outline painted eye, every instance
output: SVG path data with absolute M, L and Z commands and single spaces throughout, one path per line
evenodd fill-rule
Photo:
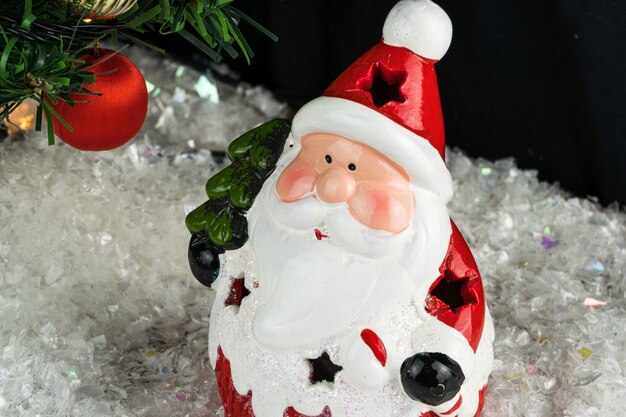
M 328 164 L 332 163 L 332 158 L 331 156 L 327 154 L 326 156 L 325 154 L 325 159 Z
M 356 165 L 353 163 L 351 163 L 348 165 L 348 169 L 352 171 L 355 171 L 356 169 Z

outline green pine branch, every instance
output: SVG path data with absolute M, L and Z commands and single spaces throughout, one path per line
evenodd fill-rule
M 87 85 L 95 81 L 94 75 L 79 57 L 97 40 L 109 37 L 116 42 L 119 37 L 142 43 L 138 36 L 148 30 L 153 30 L 164 36 L 180 36 L 217 62 L 221 61 L 224 52 L 234 59 L 241 53 L 249 63 L 254 54 L 239 27 L 241 20 L 246 22 L 273 40 L 278 39 L 251 18 L 232 6 L 233 0 L 139 0 L 129 12 L 115 19 L 104 21 L 83 19 L 90 11 L 74 9 L 70 0 L 0 0 L 0 123 L 7 119 L 9 114 L 26 99 L 31 98 L 40 104 L 37 121 L 41 121 L 42 112 L 48 116 L 57 118 L 64 124 L 50 104 L 64 101 L 74 104 L 70 96 L 76 94 L 90 94 Z M 53 142 L 53 131 L 49 130 L 49 140 Z
M 238 249 L 244 245 L 248 237 L 247 233 L 248 229 L 246 213 L 251 207 L 263 184 L 275 169 L 277 163 L 291 129 L 290 121 L 283 119 L 276 119 L 249 131 L 232 142 L 228 149 L 227 155 L 233 163 L 206 181 L 206 192 L 209 200 L 190 213 L 186 219 L 186 225 L 189 231 L 194 234 L 200 233 L 206 235 L 213 245 L 221 251 Z

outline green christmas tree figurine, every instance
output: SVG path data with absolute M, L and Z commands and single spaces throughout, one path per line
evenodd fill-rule
M 266 123 L 244 134 L 231 143 L 226 153 L 233 163 L 209 179 L 206 184 L 206 190 L 209 200 L 190 213 L 186 219 L 186 226 L 192 234 L 189 246 L 189 262 L 194 276 L 203 284 L 209 286 L 214 282 L 219 273 L 219 260 L 218 255 L 227 250 L 240 249 L 248 239 L 248 226 L 245 214 L 251 207 L 263 184 L 272 173 L 282 152 L 291 129 L 290 121 L 283 119 L 277 119 Z

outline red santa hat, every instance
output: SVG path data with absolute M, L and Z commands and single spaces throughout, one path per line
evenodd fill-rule
M 299 139 L 308 133 L 321 132 L 333 133 L 368 145 L 376 149 L 404 168 L 409 175 L 413 184 L 436 194 L 442 201 L 447 202 L 452 196 L 452 181 L 444 161 L 445 141 L 442 113 L 434 64 L 444 56 L 451 42 L 452 26 L 449 17 L 439 6 L 429 0 L 402 0 L 393 7 L 384 24 L 382 41 L 367 52 L 343 72 L 328 88 L 323 95 L 304 106 L 295 116 L 292 129 L 295 138 Z

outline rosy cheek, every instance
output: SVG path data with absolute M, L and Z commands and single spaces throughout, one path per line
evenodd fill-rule
M 277 193 L 281 200 L 288 202 L 296 201 L 312 191 L 316 180 L 317 174 L 313 168 L 309 164 L 302 162 L 296 160 L 286 168 L 284 172 L 281 175 L 276 186 Z
M 356 219 L 363 224 L 373 229 L 382 230 L 398 233 L 405 229 L 409 224 L 413 214 L 413 202 L 412 195 L 409 190 L 403 190 L 393 187 L 382 185 L 373 185 L 363 184 L 358 187 L 356 193 L 348 203 L 351 212 Z

